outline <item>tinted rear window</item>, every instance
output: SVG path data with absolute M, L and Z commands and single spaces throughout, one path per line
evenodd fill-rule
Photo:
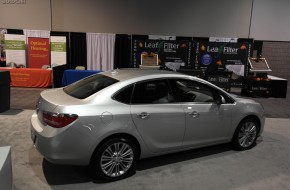
M 114 97 L 114 99 L 122 103 L 129 104 L 130 104 L 131 98 L 132 93 L 133 89 L 134 86 L 132 84 L 131 86 L 123 88 L 122 90 L 117 93 Z
M 119 81 L 115 79 L 101 74 L 95 74 L 97 75 L 93 75 L 85 79 L 79 81 L 75 83 L 64 88 L 64 92 L 65 92 L 71 96 L 76 97 L 74 98 L 82 99 L 86 98 L 99 91 Z

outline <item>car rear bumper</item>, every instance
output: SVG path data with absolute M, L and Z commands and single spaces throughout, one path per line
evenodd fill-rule
M 39 120 L 36 113 L 34 113 L 31 118 L 31 138 L 34 145 L 39 152 L 44 156 L 46 160 L 56 164 L 75 165 L 88 165 L 90 162 L 90 160 L 93 150 L 91 150 L 92 142 L 90 144 L 90 139 L 83 136 L 78 131 L 73 129 L 73 127 L 67 127 L 67 129 L 57 129 L 47 126 L 43 125 Z M 65 133 L 62 132 L 65 130 Z

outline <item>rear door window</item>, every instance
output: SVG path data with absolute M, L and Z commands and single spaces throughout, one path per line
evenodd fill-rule
M 165 79 L 166 80 L 156 80 L 141 82 L 135 84 L 134 92 L 132 100 L 132 104 L 161 104 L 174 102 L 174 98 L 171 93 L 168 83 L 169 82 Z
M 71 96 L 80 99 L 84 99 L 107 87 L 119 81 L 115 79 L 101 74 L 97 74 L 81 80 L 68 86 L 64 88 L 64 92 L 65 92 Z

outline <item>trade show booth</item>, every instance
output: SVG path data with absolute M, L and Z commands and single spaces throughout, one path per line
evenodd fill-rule
M 36 32 L 39 37 L 35 37 L 35 31 L 26 30 L 18 30 L 17 34 L 9 34 L 9 31 L 15 30 L 7 30 L 6 38 L 15 40 L 20 49 L 6 43 L 7 48 L 6 55 L 6 67 L 1 67 L 0 70 L 9 71 L 11 76 L 11 86 L 16 87 L 31 87 L 44 88 L 53 87 L 55 88 L 65 86 L 83 78 L 99 72 L 114 69 L 129 68 L 152 69 L 160 69 L 171 70 L 175 72 L 179 72 L 202 78 L 222 88 L 228 92 L 231 92 L 231 88 L 237 88 L 241 90 L 241 94 L 246 96 L 265 97 L 285 98 L 287 91 L 287 80 L 268 75 L 271 70 L 265 58 L 258 57 L 254 57 L 253 54 L 255 43 L 254 39 L 246 38 L 192 37 L 168 36 L 112 34 L 42 31 Z M 101 40 L 105 46 L 100 47 L 95 44 Z M 27 48 L 24 44 L 24 38 L 27 38 Z M 77 70 L 77 66 L 82 66 L 83 70 Z M 14 59 L 14 54 L 17 53 L 18 59 Z M 15 67 L 10 64 L 14 63 Z

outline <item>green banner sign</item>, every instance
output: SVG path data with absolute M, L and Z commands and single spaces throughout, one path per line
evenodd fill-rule
M 51 51 L 60 52 L 66 52 L 66 43 L 64 42 L 51 42 Z
M 24 41 L 10 40 L 5 40 L 5 46 L 6 50 L 25 50 L 25 43 Z

